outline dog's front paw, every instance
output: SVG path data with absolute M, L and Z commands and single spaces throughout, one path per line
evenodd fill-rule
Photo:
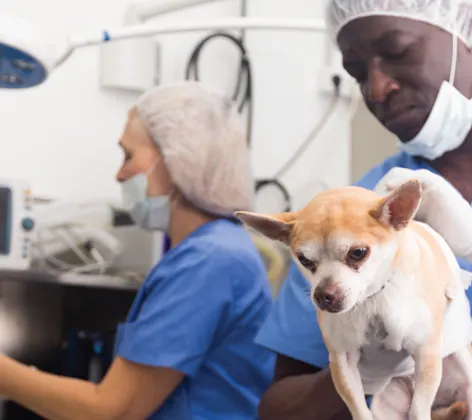
M 353 416 L 353 420 L 375 420 L 375 419 L 372 413 L 370 412 L 364 415 L 360 416 Z
M 412 409 L 409 414 L 408 420 L 432 420 L 431 411 L 425 410 L 416 410 Z

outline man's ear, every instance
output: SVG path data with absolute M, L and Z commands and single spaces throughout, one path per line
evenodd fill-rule
M 296 213 L 292 212 L 289 212 L 271 215 L 240 211 L 234 213 L 244 224 L 265 236 L 271 239 L 280 241 L 288 245 L 290 239 L 290 235 L 295 222 Z
M 393 227 L 396 230 L 400 230 L 406 227 L 410 221 L 415 216 L 421 201 L 422 192 L 420 182 L 416 180 L 411 180 L 397 187 L 391 194 L 381 200 L 377 206 L 369 214 L 384 225 Z

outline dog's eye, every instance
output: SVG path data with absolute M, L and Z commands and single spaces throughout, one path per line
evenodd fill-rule
M 302 254 L 297 254 L 297 257 L 302 266 L 304 266 L 304 267 L 312 272 L 316 271 L 316 263 L 313 261 L 307 258 Z
M 369 252 L 368 248 L 363 247 L 365 248 L 354 248 L 349 251 L 347 256 L 351 261 L 355 261 L 358 262 L 364 260 L 367 256 Z

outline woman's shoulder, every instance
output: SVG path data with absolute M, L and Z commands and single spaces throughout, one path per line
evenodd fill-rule
M 248 232 L 241 223 L 225 219 L 220 219 L 211 222 L 206 225 L 196 234 L 189 237 L 183 245 L 182 251 L 187 251 L 190 249 L 204 249 L 208 254 L 212 254 L 217 251 L 222 256 L 234 257 L 241 254 L 248 255 L 254 254 L 257 250 L 254 245 Z
M 144 293 L 150 296 L 154 290 L 155 295 L 162 299 L 166 297 L 166 291 L 172 294 L 177 290 L 185 289 L 192 292 L 195 296 L 201 293 L 207 295 L 208 290 L 212 290 L 212 301 L 231 301 L 235 292 L 239 295 L 247 293 L 251 290 L 255 293 L 268 289 L 268 282 L 266 269 L 263 261 L 248 232 L 240 225 L 233 226 L 218 227 L 203 231 L 186 240 L 168 252 L 149 274 L 143 285 Z
M 265 274 L 265 267 L 261 257 L 249 234 L 241 224 L 222 219 L 210 223 L 189 237 L 169 253 L 169 263 L 174 263 L 179 262 L 182 267 L 188 266 L 188 269 L 210 270 L 235 275 L 239 274 L 246 275 L 250 272 L 253 274 Z

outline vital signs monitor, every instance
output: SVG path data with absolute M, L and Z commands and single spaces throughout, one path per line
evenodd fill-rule
M 29 184 L 25 181 L 17 179 L 0 179 L 0 268 L 17 269 L 25 269 L 29 267 L 31 258 L 30 259 L 31 235 L 35 226 L 33 215 L 31 190 Z

